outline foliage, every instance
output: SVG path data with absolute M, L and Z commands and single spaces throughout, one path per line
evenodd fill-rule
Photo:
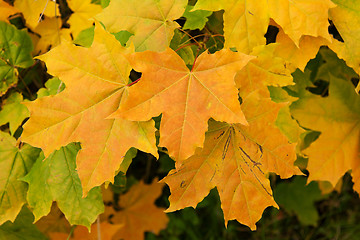
M 1 99 L 0 122 L 0 164 L 2 168 L 0 187 L 0 239 L 89 239 L 233 239 L 238 238 L 265 239 L 359 239 L 360 229 L 355 225 L 360 219 L 360 214 L 346 207 L 359 202 L 357 194 L 360 190 L 360 133 L 359 62 L 360 10 L 356 1 L 344 0 L 289 1 L 201 0 L 99 0 L 95 1 L 69 0 L 0 0 L 0 93 Z

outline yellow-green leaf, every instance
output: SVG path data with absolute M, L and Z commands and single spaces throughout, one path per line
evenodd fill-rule
M 343 175 L 348 171 L 352 169 L 352 174 L 355 183 L 354 189 L 360 193 L 360 184 L 359 180 L 360 174 L 359 168 L 360 156 L 360 96 L 355 93 L 353 85 L 348 81 L 332 76 L 330 78 L 329 97 L 322 97 L 315 95 L 307 95 L 291 105 L 291 113 L 297 119 L 301 126 L 313 130 L 321 132 L 319 138 L 303 151 L 309 158 L 308 164 L 307 168 L 309 172 L 309 181 L 315 180 L 328 181 L 334 186 Z
M 339 32 L 344 42 L 340 42 L 334 39 L 332 44 L 328 46 L 337 53 L 339 57 L 345 60 L 347 64 L 355 70 L 360 75 L 360 50 L 359 46 L 360 36 L 360 6 L 359 2 L 350 0 L 334 0 L 332 1 L 338 5 L 336 8 L 330 9 L 329 15 L 334 24 Z M 357 85 L 357 91 L 360 91 L 360 84 Z
M 82 198 L 82 189 L 80 180 L 75 168 L 76 168 L 75 159 L 80 148 L 79 144 L 72 143 L 65 147 L 60 148 L 60 150 L 56 151 L 47 158 L 41 154 L 29 173 L 22 180 L 29 184 L 29 189 L 27 195 L 28 202 L 35 216 L 35 221 L 48 214 L 51 208 L 52 202 L 56 201 L 59 208 L 65 215 L 71 225 L 83 225 L 89 228 L 96 219 L 98 215 L 104 211 L 104 204 L 103 206 L 101 191 L 99 187 L 91 189 L 86 198 Z
M 187 1 L 185 0 L 134 0 L 130 1 L 126 0 L 112 0 L 110 3 L 96 18 L 102 22 L 110 32 L 118 32 L 122 30 L 126 30 L 133 34 L 134 34 L 133 41 L 137 52 L 138 51 L 150 50 L 155 51 L 163 51 L 169 45 L 174 33 L 174 29 L 180 26 L 174 20 L 175 20 L 181 17 L 185 9 Z
M 19 179 L 27 174 L 36 160 L 41 150 L 32 147 L 27 144 L 19 148 L 15 139 L 6 133 L 0 131 L 0 167 L 2 170 L 0 176 L 0 224 L 1 224 L 9 220 L 14 221 L 26 201 L 27 184 L 19 180 Z

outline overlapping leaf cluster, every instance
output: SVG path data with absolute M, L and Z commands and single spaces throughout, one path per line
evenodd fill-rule
M 14 220 L 25 203 L 32 210 L 36 221 L 48 214 L 54 201 L 71 225 L 82 225 L 89 227 L 98 218 L 98 226 L 110 229 L 103 238 L 143 239 L 143 231 L 158 231 L 166 226 L 167 217 L 153 204 L 163 185 L 155 182 L 150 188 L 139 184 L 120 197 L 122 202 L 110 201 L 122 209 L 104 208 L 100 186 L 114 183 L 114 177 L 125 174 L 132 158 L 130 149 L 135 148 L 158 157 L 158 150 L 165 151 L 175 162 L 175 166 L 162 181 L 170 187 L 170 211 L 196 206 L 215 186 L 218 190 L 226 223 L 234 219 L 254 229 L 264 210 L 269 206 L 277 207 L 268 178 L 271 172 L 285 179 L 302 172 L 294 164 L 297 155 L 308 158 L 309 180 L 330 181 L 334 186 L 344 173 L 350 170 L 355 184 L 354 189 L 360 191 L 358 166 L 360 161 L 360 101 L 358 93 L 360 84 L 354 86 L 360 72 L 360 54 L 357 45 L 360 39 L 360 18 L 358 5 L 348 0 L 289 1 L 199 0 L 193 5 L 194 1 L 178 0 L 146 0 L 140 1 L 114 0 L 97 2 L 73 0 L 55 2 L 44 0 L 16 0 L 10 4 L 0 1 L 0 94 L 5 96 L 0 114 L 0 124 L 8 124 L 9 133 L 1 132 L 1 164 L 4 169 L 0 184 L 0 223 Z M 37 94 L 36 101 L 22 73 L 42 62 L 46 65 L 47 74 L 53 76 Z M 326 63 L 310 74 L 306 65 L 319 51 L 320 46 L 324 46 L 319 53 Z M 309 92 L 318 79 L 328 83 L 328 94 L 318 95 Z M 310 147 L 304 136 L 312 130 L 321 134 Z M 273 44 L 265 37 L 271 28 L 279 30 Z M 341 33 L 335 38 L 328 33 L 329 21 Z M 148 220 L 133 218 L 134 212 L 145 212 L 152 217 Z M 73 238 L 92 237 L 78 227 L 74 233 Z M 60 230 L 48 233 L 53 239 L 62 239 L 64 233 Z M 30 94 L 25 98 L 19 91 L 21 84 Z M 160 127 L 157 131 L 153 118 L 161 116 Z M 132 230 L 135 224 L 142 224 L 142 231 Z M 142 74 L 138 79 L 134 79 L 132 69 Z M 346 66 L 329 48 L 338 54 L 352 69 Z M 21 24 L 9 24 L 15 19 L 21 20 Z M 196 29 L 203 33 L 195 36 Z M 115 216 L 110 222 L 108 215 Z M 103 217 L 97 216 L 105 210 Z

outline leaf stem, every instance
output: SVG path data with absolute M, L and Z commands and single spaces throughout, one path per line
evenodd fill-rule
M 198 45 L 195 43 L 189 43 L 181 46 L 177 49 L 174 51 L 176 52 L 188 46 L 194 45 Z
M 73 225 L 68 236 L 67 240 L 70 240 L 71 235 L 73 234 L 74 230 L 76 227 L 76 225 Z
M 125 86 L 131 87 L 129 86 L 131 86 L 138 82 L 141 78 L 142 77 L 139 78 L 136 80 L 132 82 Z
M 101 229 L 100 222 L 100 218 L 98 215 L 97 220 L 97 234 L 98 240 L 101 240 Z

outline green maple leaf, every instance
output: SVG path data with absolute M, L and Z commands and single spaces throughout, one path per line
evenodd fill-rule
M 26 240 L 47 240 L 46 236 L 42 234 L 39 230 L 33 223 L 34 219 L 33 215 L 29 209 L 24 206 L 14 222 L 15 223 L 7 222 L 0 226 L 0 240 L 24 240 L 26 235 Z
M 83 225 L 89 228 L 96 219 L 99 214 L 103 212 L 104 208 L 102 200 L 102 196 L 99 187 L 93 188 L 88 194 L 86 198 L 82 198 L 82 189 L 80 179 L 76 171 L 76 157 L 77 153 L 80 148 L 77 144 L 72 143 L 67 146 L 60 149 L 51 154 L 48 158 L 44 159 L 43 153 L 40 155 L 29 174 L 22 179 L 30 184 L 27 198 L 29 205 L 33 208 L 33 212 L 35 216 L 35 221 L 49 213 L 53 201 L 57 201 L 58 206 L 65 215 L 70 224 Z
M 29 112 L 25 105 L 24 105 L 20 103 L 24 100 L 23 99 L 22 95 L 18 93 L 15 93 L 11 95 L 4 101 L 4 106 L 3 104 L 2 109 L 0 112 L 0 125 L 5 125 L 3 124 L 9 123 L 10 134 L 11 132 L 12 136 L 20 125 L 21 125 L 25 118 L 29 117 Z
M 308 185 L 306 185 L 306 178 L 297 176 L 295 177 L 293 182 L 287 183 L 284 182 L 277 185 L 274 191 L 274 197 L 277 203 L 284 208 L 287 212 L 296 214 L 300 221 L 302 223 L 306 225 L 316 225 L 317 221 L 319 217 L 317 210 L 314 204 L 317 201 L 323 198 L 320 190 L 316 182 L 312 182 Z
M 33 60 L 31 54 L 33 47 L 32 42 L 30 36 L 24 31 L 17 30 L 16 27 L 5 22 L 0 21 L 0 81 L 0 96 L 4 94 L 8 89 L 16 84 L 18 79 L 17 76 L 17 67 L 25 68 L 29 67 L 33 64 Z
M 24 203 L 26 203 L 26 198 L 27 184 L 18 180 L 27 174 L 39 154 L 40 150 L 31 146 L 26 144 L 19 149 L 17 146 L 16 140 L 8 134 L 0 131 L 0 167 L 1 171 L 0 176 L 0 225 L 8 220 L 14 221 L 21 209 Z
M 184 14 L 183 15 L 186 19 L 183 29 L 188 29 L 193 30 L 197 29 L 202 30 L 208 20 L 208 18 L 206 18 L 212 14 L 212 12 L 211 11 L 201 10 L 190 11 L 194 8 L 193 7 L 188 5 L 185 10 Z

